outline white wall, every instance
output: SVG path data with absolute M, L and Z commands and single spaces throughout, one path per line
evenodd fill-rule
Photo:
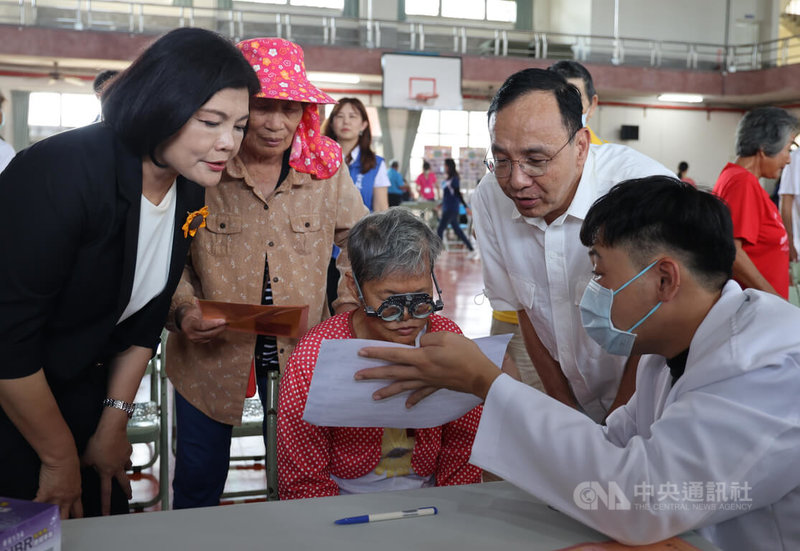
M 725 43 L 726 10 L 730 2 L 729 44 L 738 44 L 777 39 L 780 0 L 619 0 L 619 35 L 622 37 L 718 44 Z M 613 36 L 614 0 L 591 0 L 591 35 Z M 563 0 L 551 0 L 550 4 L 557 4 Z
M 747 44 L 760 41 L 768 41 L 778 38 L 779 17 L 781 0 L 731 0 L 730 44 Z
M 619 0 L 619 33 L 621 37 L 715 43 L 723 44 L 725 31 L 725 12 L 727 0 Z M 613 36 L 614 0 L 593 0 L 591 9 L 592 13 L 592 34 Z
M 690 166 L 688 174 L 700 187 L 708 189 L 712 188 L 725 163 L 735 160 L 735 139 L 736 127 L 743 114 L 736 112 L 712 112 L 671 110 L 635 107 L 600 106 L 589 124 L 600 137 L 608 141 L 625 144 L 659 161 L 671 170 L 676 171 L 680 161 L 686 161 Z M 618 138 L 621 125 L 639 125 L 639 141 L 622 141 Z M 774 180 L 762 179 L 762 185 L 771 192 L 775 184 Z M 800 117 L 800 109 L 790 110 L 795 116 Z
M 592 0 L 545 0 L 534 2 L 533 30 L 555 33 L 578 34 L 592 34 Z
M 361 0 L 359 7 L 360 11 L 360 17 L 366 19 L 368 12 L 368 3 L 371 1 L 372 5 L 372 15 L 373 19 L 384 20 L 396 20 L 398 15 L 398 6 L 396 0 L 365 0 Z
M 735 129 L 743 113 L 735 112 L 716 112 L 672 110 L 650 108 L 600 105 L 589 124 L 598 135 L 607 141 L 627 145 L 659 161 L 671 170 L 676 171 L 680 161 L 687 161 L 690 166 L 688 175 L 704 188 L 711 188 L 725 164 L 735 159 Z M 639 125 L 639 141 L 620 141 L 619 134 L 621 125 Z M 471 110 L 484 110 L 488 108 L 488 103 L 472 100 L 464 105 Z M 800 109 L 793 113 L 800 117 Z M 771 184 L 765 181 L 765 188 Z
M 632 107 L 600 106 L 590 124 L 599 136 L 608 141 L 625 144 L 659 161 L 672 171 L 676 171 L 680 161 L 686 161 L 690 166 L 688 174 L 700 187 L 711 188 L 725 164 L 735 158 L 734 152 L 735 128 L 742 114 L 730 112 L 701 112 Z M 639 125 L 639 139 L 635 141 L 620 141 L 619 134 L 621 125 Z

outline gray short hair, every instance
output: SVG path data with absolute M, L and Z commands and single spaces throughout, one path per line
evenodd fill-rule
M 755 156 L 760 150 L 767 156 L 772 157 L 778 154 L 785 147 L 787 143 L 798 131 L 799 126 L 797 118 L 782 108 L 776 107 L 761 107 L 749 111 L 739 122 L 736 133 L 736 155 L 742 157 Z
M 442 242 L 427 224 L 408 209 L 401 207 L 393 207 L 385 211 L 371 214 L 363 218 L 352 227 L 348 235 L 347 252 L 349 256 L 353 273 L 359 283 L 380 279 L 394 273 L 413 275 L 420 275 L 431 270 L 442 248 Z

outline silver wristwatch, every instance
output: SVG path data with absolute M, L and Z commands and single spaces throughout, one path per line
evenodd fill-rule
M 110 398 L 105 398 L 102 403 L 104 407 L 109 407 L 122 410 L 127 414 L 129 419 L 132 417 L 135 409 L 135 405 L 134 404 Z

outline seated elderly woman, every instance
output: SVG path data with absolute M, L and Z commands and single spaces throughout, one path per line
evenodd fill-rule
M 364 338 L 413 345 L 424 332 L 448 331 L 460 334 L 460 329 L 450 320 L 434 313 L 443 307 L 440 292 L 436 301 L 432 297 L 434 284 L 439 292 L 432 266 L 441 249 L 441 242 L 429 227 L 406 209 L 395 207 L 386 211 L 369 215 L 354 225 L 349 234 L 348 245 L 352 271 L 346 274 L 347 283 L 364 307 L 337 315 L 319 324 L 302 338 L 290 358 L 283 376 L 279 401 L 278 438 L 278 473 L 280 499 L 292 499 L 480 482 L 481 470 L 468 463 L 481 412 L 480 405 L 455 421 L 430 429 L 325 427 L 311 425 L 302 419 L 310 384 L 322 341 L 326 339 Z

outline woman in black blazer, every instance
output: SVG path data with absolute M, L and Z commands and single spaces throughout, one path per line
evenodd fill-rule
M 177 29 L 160 38 L 108 86 L 103 97 L 103 122 L 50 137 L 19 153 L 0 176 L 0 398 L 0 495 L 58 504 L 63 517 L 126 512 L 131 488 L 124 469 L 131 459 L 126 427 L 136 390 L 158 342 L 170 300 L 182 272 L 191 236 L 204 218 L 201 214 L 205 187 L 217 185 L 226 162 L 236 154 L 246 129 L 249 96 L 260 90 L 257 77 L 237 49 L 217 34 L 199 29 Z

